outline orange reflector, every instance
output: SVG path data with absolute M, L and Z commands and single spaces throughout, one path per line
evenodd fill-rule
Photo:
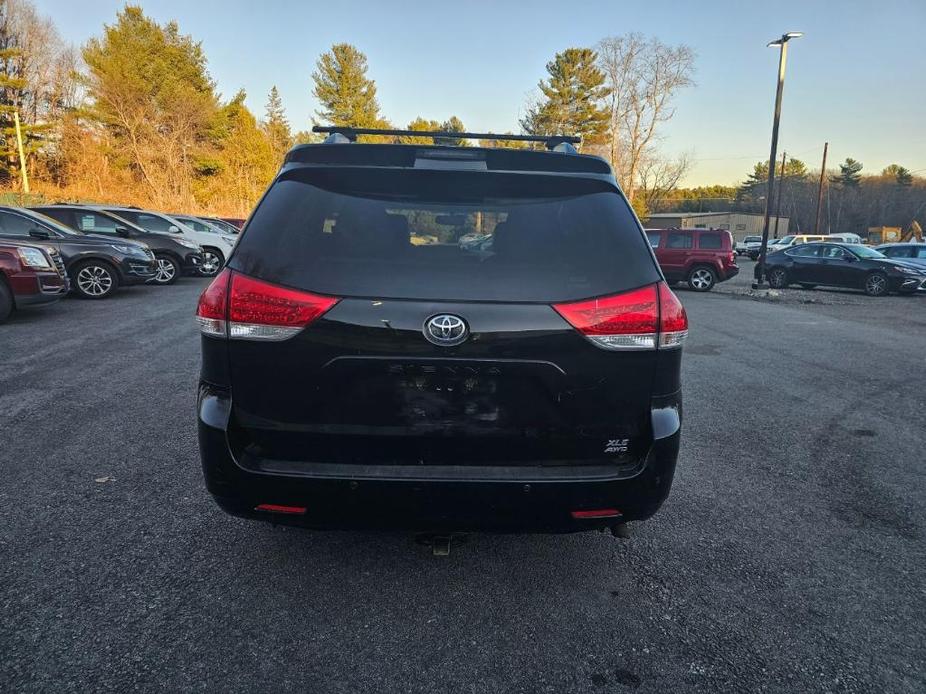
M 595 509 L 593 510 L 576 510 L 571 512 L 572 517 L 575 519 L 586 519 L 599 518 L 618 517 L 622 516 L 621 512 L 615 509 Z
M 255 510 L 279 513 L 304 515 L 307 511 L 307 507 L 302 507 L 272 504 L 261 504 L 255 507 Z

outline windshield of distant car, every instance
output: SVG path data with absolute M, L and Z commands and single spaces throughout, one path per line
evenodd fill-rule
M 775 243 L 790 243 L 794 240 L 795 236 L 791 235 L 782 238 L 776 241 Z
M 887 258 L 884 254 L 876 250 L 860 244 L 853 244 L 845 246 L 860 258 L 870 259 L 879 258 Z

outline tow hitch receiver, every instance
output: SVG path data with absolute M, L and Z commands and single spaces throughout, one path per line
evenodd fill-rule
M 416 536 L 416 543 L 431 546 L 433 555 L 436 556 L 449 556 L 451 548 L 451 535 L 425 534 L 420 534 Z

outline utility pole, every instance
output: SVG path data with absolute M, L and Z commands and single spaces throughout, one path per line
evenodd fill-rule
M 820 230 L 822 207 L 822 199 L 825 176 L 825 171 L 828 147 L 828 142 L 825 142 L 823 153 L 823 157 L 818 187 L 815 228 L 814 233 L 820 235 Z
M 781 208 L 781 202 L 786 161 L 786 152 L 783 152 L 781 168 L 781 172 L 779 176 L 778 190 L 776 206 L 776 216 L 774 232 L 774 238 L 778 239 L 779 224 Z
M 802 36 L 802 32 L 789 32 L 769 43 L 767 47 L 778 47 L 780 51 L 777 81 L 777 87 L 774 111 L 771 146 L 769 161 L 768 186 L 764 215 L 762 241 L 756 271 L 755 280 L 752 286 L 755 290 L 764 287 L 764 273 L 768 242 L 770 214 L 774 191 L 774 176 L 777 159 L 777 150 L 783 90 L 787 57 L 787 45 L 790 40 Z
M 26 162 L 24 152 L 22 136 L 18 111 L 14 111 L 14 123 L 17 140 L 23 191 L 24 195 L 29 193 L 29 188 L 28 175 L 26 169 Z

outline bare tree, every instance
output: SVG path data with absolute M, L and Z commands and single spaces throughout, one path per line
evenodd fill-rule
M 658 139 L 658 126 L 672 118 L 675 112 L 672 100 L 679 90 L 693 84 L 694 52 L 686 45 L 670 46 L 654 38 L 647 39 L 636 32 L 624 35 L 605 38 L 597 46 L 600 69 L 607 75 L 607 84 L 612 90 L 608 102 L 610 117 L 608 156 L 629 199 L 633 200 L 636 193 L 641 165 Z
M 651 211 L 655 209 L 658 201 L 666 198 L 677 189 L 681 180 L 690 168 L 691 160 L 689 155 L 685 153 L 673 160 L 660 156 L 659 152 L 651 151 L 644 154 L 638 165 L 638 193 L 642 198 L 646 209 Z

